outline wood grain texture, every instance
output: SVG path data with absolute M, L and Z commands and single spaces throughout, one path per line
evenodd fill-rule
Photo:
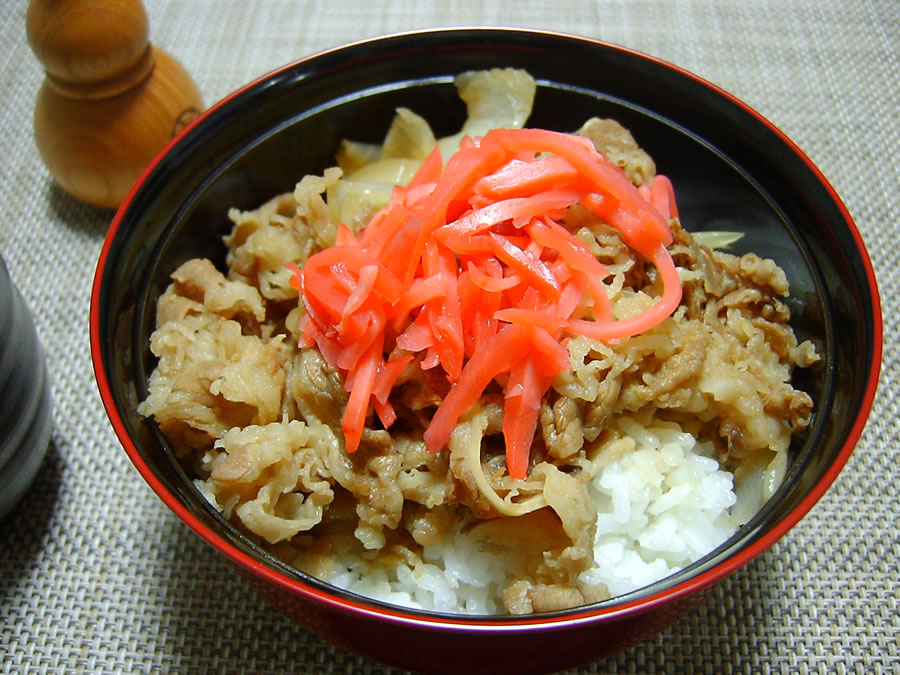
M 63 95 L 48 79 L 43 83 L 37 97 L 34 116 L 35 139 L 41 156 L 54 178 L 64 190 L 79 199 L 103 208 L 115 208 L 150 162 L 184 125 L 185 121 L 199 113 L 203 107 L 202 97 L 190 76 L 176 60 L 164 51 L 154 47 L 152 51 L 155 64 L 150 74 L 139 84 L 116 96 L 102 99 L 78 99 Z

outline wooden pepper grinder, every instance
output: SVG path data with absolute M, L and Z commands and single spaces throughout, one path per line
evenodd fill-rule
M 180 64 L 166 52 L 150 44 L 147 12 L 140 0 L 30 0 L 27 16 L 27 35 L 31 48 L 47 73 L 37 97 L 34 118 L 35 136 L 40 155 L 58 184 L 69 194 L 98 207 L 116 208 L 146 167 L 167 142 L 203 109 L 202 98 L 193 80 Z

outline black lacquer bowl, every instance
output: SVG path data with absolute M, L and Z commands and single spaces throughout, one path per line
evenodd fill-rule
M 188 526 L 226 557 L 283 612 L 328 640 L 373 659 L 414 670 L 537 672 L 560 669 L 596 659 L 653 635 L 694 606 L 713 585 L 767 549 L 803 517 L 838 475 L 860 436 L 872 404 L 880 367 L 882 339 L 881 311 L 872 265 L 851 217 L 819 170 L 781 131 L 731 94 L 671 64 L 616 46 L 570 36 L 506 29 L 460 29 L 404 34 L 351 45 L 298 61 L 251 83 L 206 111 L 155 160 L 119 209 L 105 242 L 94 283 L 91 313 L 92 354 L 100 393 L 120 441 L 147 483 Z M 154 363 L 149 347 L 156 301 L 177 265 L 197 255 L 225 262 L 221 236 L 228 231 L 227 207 L 252 208 L 280 192 L 292 190 L 299 177 L 330 167 L 340 138 L 380 142 L 397 106 L 410 107 L 431 122 L 439 136 L 457 131 L 466 114 L 451 82 L 456 73 L 498 66 L 526 68 L 540 83 L 530 125 L 571 132 L 590 116 L 613 117 L 627 126 L 677 188 L 682 221 L 689 230 L 739 230 L 745 233 L 735 252 L 753 251 L 783 266 L 793 289 L 789 302 L 799 339 L 812 339 L 825 359 L 802 375 L 800 386 L 812 394 L 817 408 L 811 428 L 798 440 L 784 485 L 762 511 L 722 547 L 686 570 L 635 593 L 573 610 L 522 617 L 461 617 L 402 610 L 343 592 L 295 571 L 266 556 L 210 508 L 179 467 L 161 435 L 135 411 Z

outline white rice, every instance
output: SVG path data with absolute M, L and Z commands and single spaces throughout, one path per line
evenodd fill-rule
M 712 551 L 735 532 L 737 524 L 730 515 L 730 509 L 736 502 L 732 474 L 719 468 L 711 444 L 698 443 L 691 435 L 683 432 L 675 425 L 657 425 L 647 430 L 628 418 L 618 424 L 636 443 L 636 449 L 603 467 L 591 484 L 591 492 L 598 509 L 597 528 L 594 547 L 595 566 L 580 577 L 585 582 L 606 584 L 612 596 L 630 592 L 674 573 Z
M 729 512 L 736 501 L 732 474 L 721 469 L 714 456 L 711 444 L 700 443 L 673 423 L 658 423 L 646 428 L 627 416 L 618 421 L 619 429 L 634 441 L 633 449 L 602 465 L 592 480 L 590 491 L 598 509 L 597 530 L 594 545 L 595 567 L 583 572 L 579 580 L 591 584 L 606 584 L 612 597 L 638 589 L 674 573 L 715 549 L 736 531 L 738 523 Z M 329 580 L 332 584 L 365 596 L 406 607 L 452 613 L 489 614 L 503 613 L 502 592 L 511 581 L 498 554 L 481 550 L 462 534 L 440 545 L 425 548 L 425 563 L 414 568 L 405 563 L 387 569 L 349 556 L 336 560 L 339 572 Z

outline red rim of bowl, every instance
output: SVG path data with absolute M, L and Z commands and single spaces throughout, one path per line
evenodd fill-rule
M 190 529 L 238 566 L 285 590 L 345 611 L 425 628 L 492 631 L 509 630 L 559 629 L 597 620 L 610 620 L 649 610 L 695 592 L 722 579 L 763 553 L 800 521 L 827 491 L 847 462 L 864 429 L 873 404 L 880 374 L 883 344 L 882 312 L 874 269 L 860 233 L 842 200 L 821 171 L 799 147 L 770 121 L 752 107 L 719 86 L 679 66 L 637 50 L 611 43 L 559 32 L 504 28 L 477 27 L 404 32 L 362 40 L 321 51 L 271 71 L 231 93 L 204 111 L 165 146 L 143 172 L 119 207 L 111 223 L 98 260 L 92 291 L 90 315 L 91 350 L 96 380 L 105 409 L 117 436 L 139 473 L 157 495 Z M 562 615 L 533 615 L 522 617 L 453 617 L 409 612 L 383 603 L 369 605 L 320 591 L 283 575 L 231 546 L 192 515 L 161 483 L 146 464 L 130 438 L 113 399 L 102 360 L 99 339 L 99 301 L 103 275 L 110 247 L 129 205 L 148 177 L 170 149 L 214 111 L 265 81 L 306 62 L 353 47 L 412 35 L 451 32 L 460 30 L 529 33 L 579 41 L 647 60 L 693 80 L 746 111 L 773 132 L 812 172 L 838 208 L 852 236 L 865 271 L 873 306 L 873 357 L 864 396 L 852 428 L 835 460 L 810 493 L 784 518 L 769 531 L 727 559 L 702 573 L 652 595 L 617 605 L 592 609 L 589 605 Z

